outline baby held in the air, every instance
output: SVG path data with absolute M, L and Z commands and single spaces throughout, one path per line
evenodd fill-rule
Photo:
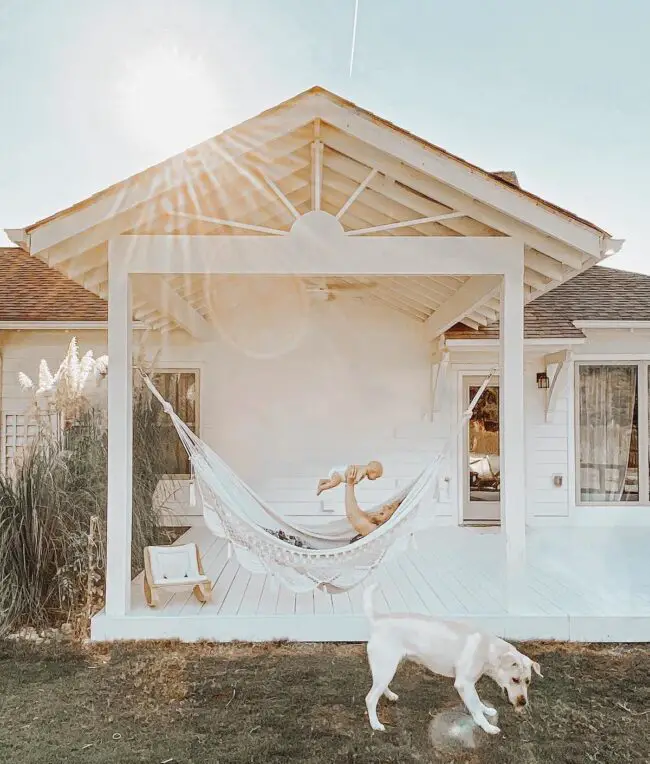
M 383 473 L 383 467 L 381 463 L 374 460 L 365 465 L 348 465 L 335 467 L 330 470 L 328 477 L 320 480 L 318 484 L 317 495 L 320 495 L 323 491 L 331 489 L 336 487 L 345 481 L 348 469 L 352 466 L 356 467 L 357 473 L 355 481 L 355 485 L 365 478 L 369 480 L 375 480 L 381 477 Z

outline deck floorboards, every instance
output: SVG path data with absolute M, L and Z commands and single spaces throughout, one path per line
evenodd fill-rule
M 647 564 L 647 551 L 650 546 L 650 530 L 636 528 L 568 529 L 529 529 L 524 587 L 526 604 L 525 612 L 509 612 L 506 594 L 505 549 L 503 535 L 491 530 L 440 528 L 433 531 L 409 553 L 385 563 L 368 579 L 380 586 L 375 606 L 383 612 L 412 612 L 474 621 L 506 630 L 514 626 L 534 636 L 564 638 L 573 630 L 581 638 L 615 639 L 616 635 L 646 635 L 650 642 L 650 568 Z M 176 543 L 198 543 L 204 567 L 214 586 L 211 600 L 203 605 L 188 590 L 171 595 L 162 593 L 159 607 L 146 607 L 141 573 L 132 583 L 132 608 L 126 619 L 146 621 L 148 631 L 158 619 L 166 624 L 154 632 L 186 639 L 195 631 L 208 639 L 213 632 L 202 627 L 205 619 L 213 619 L 219 637 L 254 639 L 255 623 L 265 623 L 265 633 L 273 633 L 273 622 L 294 638 L 317 639 L 356 639 L 366 628 L 362 601 L 363 585 L 349 592 L 332 595 L 319 590 L 295 595 L 266 575 L 252 574 L 239 566 L 223 540 L 214 538 L 204 526 L 193 527 Z

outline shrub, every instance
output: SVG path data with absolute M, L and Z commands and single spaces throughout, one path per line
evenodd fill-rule
M 35 406 L 34 415 L 39 425 L 36 435 L 8 475 L 0 475 L 0 635 L 28 625 L 41 629 L 68 620 L 81 618 L 100 603 L 87 601 L 103 591 L 107 494 L 107 429 L 104 409 L 91 405 L 90 398 L 79 396 L 63 412 L 54 407 L 64 425 L 55 429 L 51 426 L 53 406 Z M 161 505 L 154 506 L 154 493 L 164 472 L 163 461 L 164 450 L 150 446 L 160 441 L 164 433 L 158 409 L 145 387 L 139 386 L 134 389 L 133 412 L 133 523 L 132 570 L 134 574 L 142 568 L 143 548 L 158 541 Z

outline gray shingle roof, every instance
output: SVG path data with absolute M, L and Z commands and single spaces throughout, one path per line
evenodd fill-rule
M 524 330 L 526 338 L 559 338 L 584 337 L 583 332 L 574 326 L 573 321 L 602 320 L 620 320 L 625 321 L 650 320 L 650 276 L 601 266 L 595 266 L 547 293 L 540 296 L 526 306 L 524 313 Z M 446 333 L 448 337 L 457 339 L 466 338 L 498 338 L 498 323 L 476 330 L 457 324 Z

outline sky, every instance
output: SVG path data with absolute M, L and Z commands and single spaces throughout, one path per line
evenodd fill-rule
M 608 262 L 618 267 L 650 273 L 650 245 L 643 229 L 648 215 L 650 160 L 650 3 L 637 0 L 360 0 L 353 71 L 349 71 L 355 0 L 0 0 L 0 229 L 26 226 L 318 83 L 487 170 L 516 170 L 522 186 L 627 240 L 622 253 Z

